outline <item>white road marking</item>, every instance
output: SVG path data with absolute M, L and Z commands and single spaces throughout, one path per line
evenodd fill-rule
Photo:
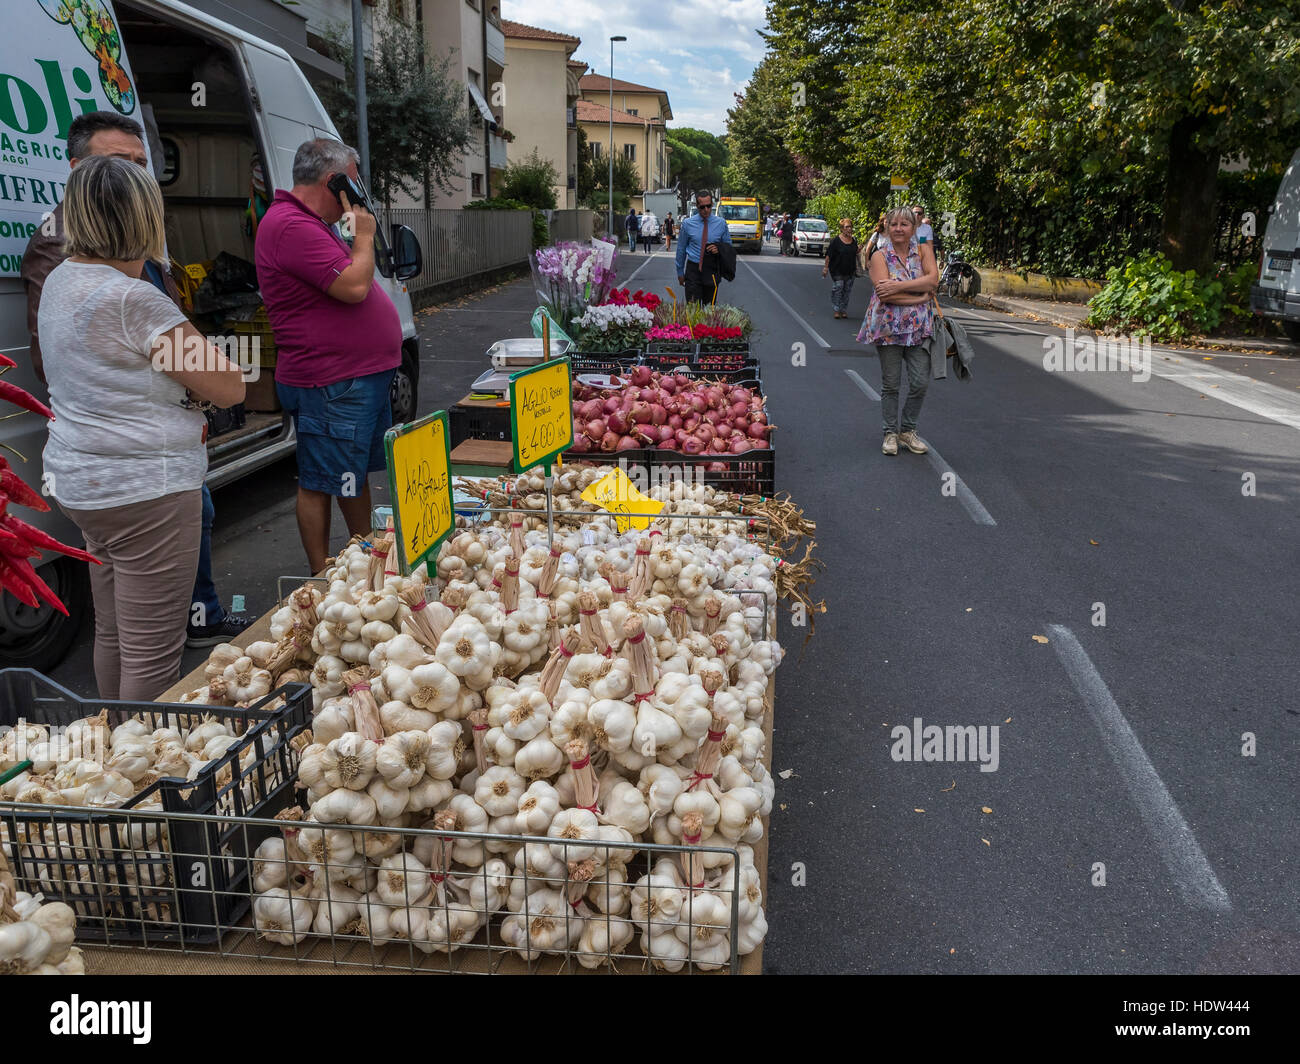
M 786 300 L 761 277 L 751 264 L 744 262 L 745 266 L 753 275 L 792 316 L 822 348 L 828 349 L 831 347 Z
M 654 257 L 653 255 L 647 255 L 643 263 L 627 278 L 622 283 L 622 287 L 627 287 L 646 266 L 650 265 Z M 632 254 L 630 251 L 628 254 Z
M 1088 710 L 1168 870 L 1187 904 L 1224 912 L 1232 910 L 1231 902 L 1178 808 L 1098 672 L 1071 630 L 1061 625 L 1047 625 L 1057 655 Z
M 925 441 L 929 447 L 926 457 L 941 475 L 951 474 L 954 479 L 956 490 L 956 496 L 968 513 L 977 524 L 988 526 L 996 526 L 996 521 L 962 479 L 942 457 L 929 441 Z M 904 450 L 900 444 L 900 454 Z
M 858 374 L 852 370 L 845 370 L 846 373 L 863 392 L 874 402 L 880 402 L 880 395 Z
M 946 473 L 952 474 L 956 489 L 956 496 L 976 523 L 987 526 L 996 526 L 996 521 L 962 479 L 927 440 L 928 448 L 927 457 L 932 465 L 939 471 L 941 477 Z M 858 388 L 864 392 L 871 401 L 880 402 L 880 395 L 859 374 L 852 370 L 845 370 L 846 375 L 850 377 Z

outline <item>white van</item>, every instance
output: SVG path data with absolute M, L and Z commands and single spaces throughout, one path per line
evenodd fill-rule
M 268 200 L 276 189 L 292 187 L 292 163 L 297 147 L 308 138 L 339 135 L 305 76 L 286 51 L 175 0 L 96 0 L 95 4 L 51 5 L 25 0 L 21 27 L 0 38 L 0 67 L 12 106 L 0 108 L 0 350 L 19 364 L 4 377 L 46 400 L 29 362 L 25 296 L 18 263 L 33 227 L 61 196 L 67 172 L 66 133 L 72 114 L 111 107 L 143 124 L 152 157 L 161 150 L 168 252 L 180 264 L 204 263 L 225 252 L 252 263 L 255 246 L 245 224 L 255 163 L 259 158 Z M 39 573 L 69 608 L 69 619 L 47 607 L 32 609 L 0 594 L 0 665 L 49 669 L 66 654 L 92 604 L 86 565 L 47 554 Z M 409 228 L 394 226 L 388 244 L 398 252 L 378 258 L 377 277 L 398 309 L 403 328 L 403 361 L 392 392 L 395 422 L 412 420 L 417 406 L 419 345 L 405 280 L 418 274 L 420 250 Z M 209 486 L 221 486 L 294 452 L 296 444 L 291 420 L 279 412 L 249 413 L 243 426 L 209 439 Z M 26 413 L 0 423 L 0 441 L 17 474 L 39 491 L 47 423 L 38 415 Z M 50 514 L 17 513 L 66 543 L 81 544 L 80 532 L 55 507 Z M 273 371 L 267 368 L 261 384 L 265 391 Z
M 1251 289 L 1251 308 L 1255 314 L 1279 320 L 1288 336 L 1293 340 L 1300 342 L 1300 150 L 1297 150 L 1286 169 L 1270 212 L 1265 234 L 1259 281 Z

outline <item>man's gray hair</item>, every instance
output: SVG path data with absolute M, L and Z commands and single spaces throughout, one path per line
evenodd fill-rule
M 292 168 L 293 184 L 302 186 L 316 184 L 326 173 L 345 172 L 351 163 L 359 163 L 359 155 L 356 150 L 340 141 L 328 138 L 318 138 L 302 143 L 296 152 Z

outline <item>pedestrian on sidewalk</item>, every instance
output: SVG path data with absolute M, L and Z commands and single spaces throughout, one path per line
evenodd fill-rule
M 847 318 L 847 307 L 858 267 L 859 247 L 853 233 L 853 221 L 848 217 L 839 219 L 840 234 L 829 243 L 822 274 L 823 278 L 829 274 L 832 281 L 831 300 L 833 315 L 836 319 Z
M 934 235 L 930 220 L 923 207 L 919 204 L 912 207 L 917 226 L 916 237 L 919 244 L 929 244 L 933 247 Z
M 211 534 L 216 512 L 206 483 L 202 484 L 202 514 L 199 558 L 186 629 L 186 646 L 204 647 L 235 639 L 251 621 L 225 613 L 211 572 Z M 147 170 L 142 128 L 136 121 L 115 112 L 96 111 L 77 116 L 70 125 L 67 140 L 70 169 L 81 161 L 92 156 L 109 156 L 127 159 Z M 64 245 L 63 204 L 54 207 L 50 217 L 52 232 L 47 234 L 43 226 L 31 237 L 23 258 L 20 271 L 26 294 L 30 354 L 37 377 L 44 382 L 38 321 L 44 283 L 52 271 L 68 257 Z M 181 307 L 181 294 L 168 269 L 158 262 L 146 261 L 141 277 Z
M 657 243 L 659 226 L 655 214 L 651 211 L 647 211 L 641 216 L 640 225 L 640 232 L 643 248 L 646 254 L 652 254 L 652 245 Z
M 293 163 L 293 189 L 278 191 L 259 227 L 255 248 L 257 275 L 277 343 L 276 388 L 282 407 L 292 417 L 298 437 L 297 523 L 311 573 L 323 571 L 328 553 L 332 502 L 336 498 L 351 536 L 367 536 L 372 529 L 368 474 L 386 468 L 384 436 L 391 423 L 390 385 L 401 360 L 402 331 L 397 309 L 381 286 L 374 283 L 376 216 L 327 185 L 339 173 L 358 183 L 357 151 L 335 140 L 322 138 L 300 144 Z M 341 220 L 354 237 L 351 249 L 330 227 Z
M 674 221 L 672 213 L 670 211 L 666 216 L 664 224 L 664 232 L 666 243 L 665 251 L 671 251 L 671 244 L 674 233 Z
M 170 298 L 142 277 L 146 262 L 162 263 L 165 250 L 162 193 L 151 173 L 132 159 L 96 156 L 80 158 L 68 178 L 62 207 L 68 257 L 45 277 L 38 318 L 53 418 L 43 456 L 45 474 L 61 509 L 81 529 L 88 551 L 103 563 L 89 568 L 95 616 L 94 668 L 100 698 L 151 701 L 178 680 L 200 549 L 203 480 L 207 469 L 206 418 L 189 396 L 225 407 L 244 401 L 245 387 L 241 369 L 213 347 Z
M 780 222 L 781 255 L 789 255 L 798 254 L 793 249 L 793 244 L 795 224 L 787 211 Z
M 638 217 L 634 208 L 630 207 L 628 214 L 624 220 L 624 224 L 628 239 L 631 252 L 635 252 L 638 238 L 640 225 Z
M 696 193 L 696 214 L 683 221 L 675 261 L 678 280 L 685 288 L 686 302 L 715 302 L 721 271 L 719 245 L 731 243 L 726 223 L 712 215 L 713 204 L 711 191 L 704 190 Z
M 874 291 L 857 338 L 858 342 L 875 344 L 881 363 L 881 407 L 884 437 L 882 453 L 896 456 L 900 444 L 915 453 L 924 454 L 929 448 L 915 433 L 931 372 L 930 357 L 924 345 L 933 332 L 933 313 L 929 302 L 937 290 L 938 274 L 932 247 L 917 241 L 915 216 L 909 207 L 896 207 L 885 216 L 889 242 L 870 261 L 869 271 Z M 899 425 L 899 394 L 903 364 L 907 367 L 908 390 Z

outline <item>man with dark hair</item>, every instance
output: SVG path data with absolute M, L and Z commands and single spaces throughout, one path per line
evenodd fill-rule
M 402 327 L 396 308 L 381 286 L 374 284 L 376 217 L 342 191 L 335 193 L 328 185 L 337 174 L 359 182 L 356 151 L 334 139 L 322 138 L 300 144 L 293 162 L 293 190 L 278 190 L 258 229 L 255 252 L 258 280 L 277 344 L 276 389 L 282 405 L 294 420 L 298 438 L 298 526 L 312 573 L 325 569 L 333 500 L 337 500 L 350 534 L 367 536 L 372 526 L 368 474 L 386 468 L 384 436 L 391 422 L 390 383 L 401 361 Z M 329 227 L 339 222 L 354 236 L 351 248 Z
M 731 244 L 726 222 L 712 216 L 712 195 L 707 189 L 696 193 L 696 213 L 682 222 L 675 261 L 678 280 L 685 288 L 686 301 L 691 302 L 710 302 L 715 300 L 721 269 L 719 243 Z
M 203 647 L 229 641 L 240 634 L 251 622 L 226 615 L 211 575 L 211 532 L 216 512 L 206 483 L 202 488 L 202 515 L 200 553 L 187 630 L 186 646 Z M 67 150 L 70 168 L 75 168 L 80 161 L 97 155 L 127 159 L 145 169 L 148 165 L 141 125 L 117 113 L 100 111 L 76 116 L 68 129 Z M 37 322 L 42 290 L 48 275 L 67 257 L 64 248 L 63 204 L 57 205 L 30 240 L 21 264 L 20 275 L 26 291 L 30 354 L 37 377 L 44 382 Z M 152 261 L 146 261 L 142 279 L 156 286 L 180 306 L 180 293 L 169 273 Z

